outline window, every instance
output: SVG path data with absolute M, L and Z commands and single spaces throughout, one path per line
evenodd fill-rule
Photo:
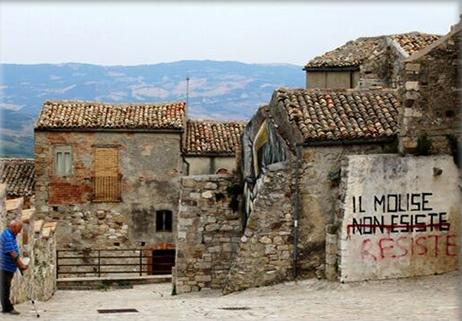
M 55 147 L 54 159 L 55 169 L 55 174 L 58 176 L 70 176 L 72 173 L 72 150 L 70 146 L 59 146 Z
M 167 231 L 171 232 L 172 230 L 172 212 L 167 210 L 156 211 L 156 231 Z
M 118 160 L 118 148 L 95 148 L 94 175 L 94 195 L 93 202 L 119 202 L 121 195 L 121 187 L 119 175 Z

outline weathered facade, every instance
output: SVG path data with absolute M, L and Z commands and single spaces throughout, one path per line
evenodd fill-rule
M 338 224 L 338 250 L 337 267 L 340 280 L 344 282 L 402 277 L 440 273 L 456 270 L 459 264 L 460 243 L 460 209 L 459 172 L 452 158 L 448 155 L 420 157 L 402 157 L 398 155 L 354 155 L 343 158 L 340 199 L 340 208 L 336 217 Z
M 185 175 L 210 175 L 219 173 L 230 173 L 236 169 L 236 153 L 239 143 L 239 138 L 245 126 L 246 122 L 224 122 L 193 120 L 188 120 L 187 125 L 185 144 L 183 152 L 185 163 L 185 167 L 184 171 Z
M 58 244 L 61 248 L 125 248 L 130 247 L 155 248 L 163 244 L 175 244 L 179 191 L 179 178 L 182 173 L 181 138 L 184 127 L 184 103 L 145 105 L 111 105 L 99 103 L 71 102 L 45 102 L 35 130 L 36 206 L 38 216 L 47 219 L 53 218 L 59 221 Z
M 402 60 L 438 40 L 440 36 L 414 32 L 410 33 L 373 37 L 364 37 L 348 42 L 344 45 L 309 61 L 304 68 L 306 72 L 306 89 L 349 89 L 358 88 L 367 89 L 387 87 L 394 88 L 398 86 L 397 79 L 402 68 Z
M 401 82 L 400 93 L 402 97 L 404 110 L 401 116 L 401 143 L 400 148 L 403 152 L 422 153 L 451 153 L 457 158 L 458 148 L 460 140 L 460 81 L 459 83 L 461 23 L 453 27 L 448 34 L 421 51 L 404 60 L 404 67 L 401 73 Z

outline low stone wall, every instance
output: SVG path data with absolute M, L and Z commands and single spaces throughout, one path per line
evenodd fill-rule
M 2 184 L 4 183 L 0 184 L 0 231 L 3 231 L 6 227 L 7 223 L 6 210 L 6 203 L 5 205 L 6 199 L 6 184 Z
M 53 295 L 56 290 L 56 242 L 55 238 L 48 234 L 49 235 L 43 235 L 35 241 L 34 252 L 35 263 L 33 272 L 34 274 L 34 298 L 43 301 L 49 300 Z
M 249 288 L 274 284 L 292 279 L 293 253 L 293 196 L 290 167 L 288 163 L 278 163 L 268 166 L 268 171 L 261 176 L 262 185 L 254 202 L 254 210 L 249 216 L 244 234 L 241 239 L 240 247 L 226 281 L 225 294 Z
M 127 216 L 110 209 L 103 209 L 95 211 L 84 211 L 77 205 L 75 206 L 67 206 L 68 209 L 65 215 L 58 212 L 52 212 L 51 217 L 60 223 L 60 228 L 56 237 L 60 245 L 60 249 L 81 249 L 90 248 L 94 249 L 105 248 L 131 248 L 139 246 L 128 243 L 128 237 L 129 229 Z M 47 216 L 44 220 L 50 220 Z
M 459 246 L 460 205 L 459 172 L 450 155 L 420 157 L 401 157 L 397 155 L 356 155 L 346 157 L 342 163 L 342 172 L 338 236 L 339 240 L 338 273 L 341 282 L 405 277 L 448 272 L 457 269 L 459 264 Z
M 247 221 L 245 231 L 243 231 L 242 217 L 239 212 L 234 212 L 230 207 L 231 196 L 227 189 L 235 184 L 231 177 L 218 175 L 204 176 L 190 176 L 182 178 L 182 187 L 180 203 L 176 265 L 173 281 L 177 293 L 184 293 L 209 289 L 223 289 L 224 294 L 248 288 L 273 284 L 291 279 L 292 274 L 293 238 L 293 194 L 289 162 L 269 165 L 268 170 L 258 179 L 259 191 L 254 203 L 254 209 Z
M 219 289 L 224 287 L 227 274 L 231 266 L 233 256 L 238 249 L 243 227 L 240 213 L 231 209 L 229 205 L 231 199 L 226 189 L 233 184 L 229 176 L 220 175 L 184 176 L 181 181 L 182 188 L 180 198 L 180 205 L 178 221 L 178 232 L 175 274 L 173 281 L 177 293 L 184 293 L 209 289 Z
M 57 226 L 56 222 L 50 222 L 43 225 L 43 221 L 35 221 L 35 209 L 31 208 L 26 210 L 22 210 L 23 203 L 21 199 L 13 199 L 5 202 L 5 194 L 0 199 L 0 204 L 7 204 L 4 206 L 0 206 L 1 211 L 0 215 L 2 223 L 2 232 L 7 225 L 14 219 L 20 218 L 24 224 L 21 233 L 17 235 L 16 239 L 21 252 L 21 256 L 30 258 L 29 267 L 22 276 L 19 270 L 15 273 L 12 283 L 11 293 L 10 297 L 13 304 L 21 303 L 30 299 L 46 301 L 52 297 L 56 289 L 56 250 L 54 234 Z

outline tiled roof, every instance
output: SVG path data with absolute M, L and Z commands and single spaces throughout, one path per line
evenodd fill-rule
M 392 40 L 399 44 L 402 49 L 409 55 L 411 55 L 421 50 L 434 42 L 442 36 L 437 35 L 417 33 L 410 33 L 408 34 L 400 34 L 391 36 Z
M 346 44 L 313 59 L 307 63 L 306 68 L 344 67 L 352 67 L 359 66 L 362 62 L 364 60 L 374 55 L 379 55 L 386 52 L 387 39 L 393 41 L 401 47 L 403 51 L 410 55 L 424 48 L 440 38 L 440 36 L 436 35 L 413 32 L 412 33 L 400 34 L 386 36 L 370 37 L 363 37 L 356 40 L 347 42 Z
M 338 140 L 369 139 L 390 137 L 398 133 L 398 113 L 399 101 L 394 93 L 390 91 L 344 91 L 340 92 L 324 91 L 310 91 L 299 89 L 277 89 L 276 94 L 277 102 L 282 102 L 291 123 L 299 129 L 305 141 L 324 140 Z
M 380 48 L 383 43 L 383 39 L 377 37 L 373 38 L 360 38 L 354 41 L 349 41 L 344 45 L 315 58 L 308 62 L 305 68 L 337 67 L 350 67 L 359 66 L 362 61 L 368 57 L 371 56 L 374 51 Z
M 228 122 L 208 121 L 192 120 L 187 123 L 185 154 L 193 155 L 220 154 L 224 156 L 231 156 L 235 155 L 236 148 L 239 144 L 240 136 L 248 122 Z
M 185 115 L 185 103 L 181 102 L 146 104 L 117 104 L 97 102 L 67 101 L 46 101 L 43 105 L 40 115 L 36 124 L 36 129 L 70 129 L 74 128 L 91 129 L 182 129 Z
M 0 161 L 0 183 L 7 183 L 7 195 L 14 197 L 29 196 L 33 195 L 34 191 L 35 179 L 35 167 L 33 159 L 12 159 L 2 158 Z

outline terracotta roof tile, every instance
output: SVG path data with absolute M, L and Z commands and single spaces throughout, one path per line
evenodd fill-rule
M 382 38 L 376 37 L 374 38 L 360 38 L 354 41 L 349 41 L 344 45 L 315 58 L 311 60 L 307 63 L 306 68 L 338 67 L 352 67 L 359 66 L 363 60 L 371 56 L 374 51 L 380 50 L 384 43 Z
M 417 52 L 430 45 L 442 36 L 430 34 L 412 33 L 408 34 L 404 34 L 392 35 L 391 38 L 400 45 L 400 46 L 409 56 Z
M 187 123 L 186 149 L 185 150 L 186 154 L 192 155 L 221 154 L 225 156 L 235 156 L 236 147 L 239 143 L 240 136 L 247 123 L 248 122 L 229 122 L 207 121 L 192 120 Z
M 35 178 L 35 167 L 33 159 L 14 159 L 2 158 L 0 161 L 0 183 L 7 183 L 7 195 L 11 197 L 27 196 L 31 196 L 34 192 Z
M 346 67 L 355 67 L 360 65 L 362 61 L 374 55 L 379 55 L 386 52 L 387 43 L 387 39 L 394 41 L 409 55 L 424 48 L 440 38 L 440 36 L 415 32 L 410 33 L 373 37 L 362 37 L 348 42 L 344 45 L 315 58 L 311 60 L 306 64 L 306 68 Z
M 68 101 L 47 101 L 43 104 L 41 112 L 35 127 L 39 129 L 62 129 L 69 128 L 104 129 L 182 129 L 185 115 L 185 103 L 181 102 L 146 104 L 119 104 L 96 102 Z
M 305 141 L 326 140 L 370 139 L 394 136 L 398 131 L 398 114 L 399 102 L 395 93 L 388 91 L 345 91 L 341 92 L 323 91 L 311 91 L 299 89 L 277 89 L 276 94 L 276 99 L 283 104 L 289 119 L 300 131 Z

